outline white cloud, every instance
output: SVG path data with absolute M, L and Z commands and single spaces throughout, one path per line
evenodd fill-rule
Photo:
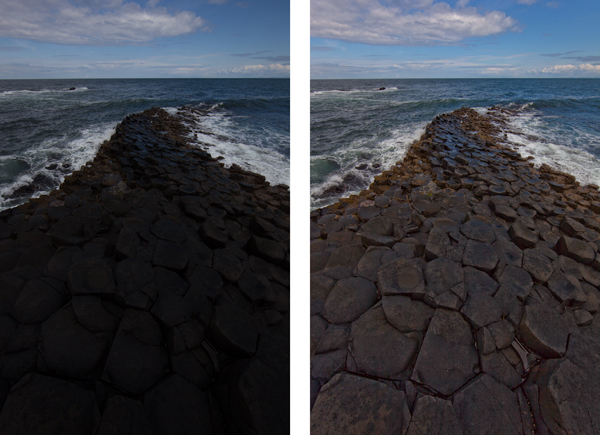
M 287 77 L 290 73 L 290 65 L 278 64 L 272 64 L 266 65 L 259 64 L 255 65 L 247 65 L 239 67 L 233 68 L 230 72 L 235 75 L 267 76 L 271 77 L 274 76 L 283 76 Z
M 569 64 L 565 65 L 558 65 L 530 71 L 533 73 L 540 75 L 557 75 L 573 77 L 579 77 L 600 76 L 600 65 L 594 65 L 587 63 L 584 64 L 576 65 Z
M 516 20 L 499 11 L 480 13 L 475 7 L 466 7 L 467 1 L 459 0 L 455 9 L 446 3 L 436 3 L 432 0 L 411 1 L 407 0 L 395 0 L 386 2 L 382 0 L 311 0 L 311 36 L 369 44 L 388 45 L 427 45 L 456 43 L 466 38 L 488 36 L 518 30 Z
M 169 37 L 191 33 L 201 30 L 206 31 L 210 30 L 208 22 L 190 11 L 182 11 L 175 14 L 169 13 L 165 7 L 154 7 L 159 2 L 150 0 L 144 8 L 135 3 L 123 3 L 123 0 L 112 0 L 104 2 L 97 0 L 51 0 L 42 3 L 36 0 L 3 0 L 2 11 L 0 15 L 0 37 L 16 38 L 63 44 L 86 45 L 115 45 L 144 43 L 160 37 Z
M 559 3 L 555 1 L 550 2 L 546 3 L 546 5 L 548 8 L 555 9 L 559 7 Z
M 537 2 L 537 0 L 519 0 L 516 2 L 520 4 L 531 5 Z

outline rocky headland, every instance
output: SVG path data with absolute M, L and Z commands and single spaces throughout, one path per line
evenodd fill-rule
M 600 433 L 600 323 L 596 318 L 600 300 L 600 194 L 596 185 L 582 186 L 570 175 L 544 166 L 537 168 L 505 140 L 505 111 L 494 107 L 484 115 L 466 108 L 434 118 L 419 141 L 412 145 L 403 161 L 375 178 L 368 190 L 311 213 L 311 428 L 313 434 L 433 434 L 564 435 Z
M 58 190 L 0 214 L 0 434 L 279 434 L 289 431 L 289 187 L 269 185 L 263 177 L 234 167 L 226 168 L 216 159 L 185 142 L 189 131 L 175 117 L 158 108 L 124 118 L 112 138 L 101 146 L 93 162 L 67 177 Z

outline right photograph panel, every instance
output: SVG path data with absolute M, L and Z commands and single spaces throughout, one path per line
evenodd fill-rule
M 311 210 L 310 214 L 311 320 L 311 434 L 588 434 L 600 432 L 600 322 L 597 318 L 600 294 L 600 61 L 598 20 L 600 4 L 585 1 L 586 9 L 564 2 L 527 0 L 505 1 L 311 0 Z

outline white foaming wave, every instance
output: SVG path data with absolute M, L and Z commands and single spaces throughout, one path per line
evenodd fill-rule
M 507 140 L 517 145 L 517 150 L 525 157 L 533 157 L 533 162 L 537 167 L 544 163 L 553 168 L 571 174 L 582 184 L 600 184 L 600 159 L 584 149 L 577 147 L 557 144 L 561 141 L 565 142 L 566 138 L 553 133 L 551 128 L 538 116 L 532 112 L 520 114 L 510 119 L 509 124 L 512 128 L 512 132 L 507 132 Z M 599 138 L 580 132 L 580 135 L 586 137 L 590 143 L 596 142 L 600 145 Z
M 21 96 L 34 96 L 42 94 L 52 93 L 75 92 L 81 92 L 90 90 L 86 87 L 78 87 L 74 89 L 65 89 L 53 90 L 49 89 L 35 90 L 24 90 L 4 91 L 0 92 L 0 97 Z
M 397 87 L 386 87 L 383 89 L 378 88 L 368 89 L 362 89 L 340 90 L 334 90 L 312 91 L 310 96 L 333 95 L 340 95 L 361 93 L 382 92 L 398 91 L 400 89 Z
M 264 128 L 260 132 L 252 131 L 238 124 L 226 111 L 220 110 L 222 103 L 217 103 L 210 106 L 206 113 L 200 114 L 193 112 L 186 112 L 186 115 L 192 115 L 194 120 L 192 124 L 185 122 L 192 129 L 191 140 L 214 157 L 222 157 L 221 162 L 228 167 L 235 164 L 246 170 L 261 174 L 272 184 L 290 184 L 290 163 L 289 158 L 273 149 L 271 144 L 289 144 L 289 136 Z
M 179 109 L 176 107 L 162 107 L 162 109 L 166 111 L 169 114 L 173 116 L 177 115 Z
M 115 131 L 117 123 L 106 123 L 93 126 L 82 130 L 77 139 L 67 141 L 65 136 L 46 139 L 37 148 L 28 150 L 20 155 L 3 156 L 2 161 L 17 159 L 25 161 L 29 165 L 30 169 L 18 176 L 15 181 L 0 186 L 0 210 L 15 206 L 19 203 L 9 197 L 18 189 L 29 185 L 37 175 L 42 175 L 49 179 L 56 189 L 63 182 L 66 175 L 80 169 L 94 158 L 101 144 L 110 138 Z M 33 198 L 49 193 L 49 190 L 41 190 L 32 194 Z M 59 168 L 55 169 L 46 169 L 49 163 L 57 164 Z M 48 159 L 52 154 L 53 160 Z
M 401 130 L 397 129 L 390 131 L 390 138 L 381 141 L 373 145 L 366 145 L 364 139 L 354 141 L 347 147 L 328 154 L 326 158 L 335 162 L 342 168 L 329 174 L 324 182 L 311 186 L 311 209 L 319 208 L 333 203 L 338 200 L 340 196 L 325 198 L 321 198 L 324 192 L 333 187 L 345 184 L 344 178 L 350 175 L 356 180 L 364 180 L 364 184 L 353 189 L 347 190 L 341 195 L 345 197 L 353 194 L 357 194 L 374 180 L 374 177 L 382 172 L 390 169 L 404 158 L 411 145 L 422 136 L 425 130 L 425 125 L 412 124 Z M 369 161 L 371 168 L 363 170 L 356 169 L 356 165 L 367 162 L 358 161 L 355 156 L 363 153 L 368 148 L 370 154 Z M 323 156 L 312 156 L 310 161 L 315 161 L 323 158 Z M 380 165 L 374 168 L 373 164 Z

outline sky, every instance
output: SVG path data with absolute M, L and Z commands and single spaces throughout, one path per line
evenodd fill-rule
M 491 77 L 514 78 L 537 77 L 600 77 L 600 0 L 460 0 L 456 1 L 420 0 L 311 0 L 311 78 L 468 78 Z
M 125 78 L 190 77 L 290 77 L 290 2 L 275 0 L 146 0 L 142 1 L 116 0 L 0 0 L 0 79 L 61 78 Z

